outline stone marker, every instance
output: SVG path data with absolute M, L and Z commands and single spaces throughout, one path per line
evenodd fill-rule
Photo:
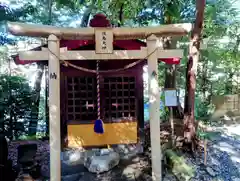
M 18 149 L 18 161 L 19 173 L 19 177 L 21 177 L 21 175 L 25 175 L 28 174 L 34 179 L 36 179 L 40 177 L 41 175 L 41 167 L 38 162 L 39 160 L 36 159 L 37 148 L 37 144 L 25 144 L 23 145 L 19 145 L 17 149 Z

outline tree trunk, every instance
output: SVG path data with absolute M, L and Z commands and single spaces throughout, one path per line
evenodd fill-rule
M 30 119 L 28 134 L 32 136 L 35 135 L 36 135 L 38 122 L 39 109 L 40 95 L 42 79 L 44 70 L 44 66 L 41 62 L 37 64 L 37 68 L 38 70 L 34 87 L 34 91 L 32 107 L 31 114 L 31 121 Z
M 14 132 L 13 123 L 14 125 L 13 118 L 13 111 L 11 108 L 10 113 L 9 124 L 9 128 L 10 132 L 9 130 L 10 135 L 9 133 L 9 139 L 12 141 L 14 137 Z M 10 99 L 12 99 L 11 97 Z M 11 102 L 12 104 L 12 101 Z
M 165 79 L 164 88 L 174 88 L 175 86 L 176 81 L 175 78 L 176 78 L 175 76 L 176 74 L 175 65 L 166 65 L 165 70 Z M 168 38 L 164 38 L 164 43 L 163 45 L 164 49 L 171 49 L 176 47 L 176 42 L 173 43 L 171 40 L 173 39 L 170 37 L 166 37 Z M 165 14 L 165 24 L 171 24 L 172 22 L 171 17 L 169 15 Z
M 174 65 L 170 65 L 166 64 L 165 71 L 165 80 L 164 87 L 167 88 L 175 88 L 176 86 L 176 66 Z M 170 37 L 166 38 L 165 37 L 164 44 L 164 49 L 172 49 L 176 48 L 176 42 L 172 42 Z
M 176 65 L 166 65 L 165 70 L 165 77 L 164 88 L 176 88 Z M 176 48 L 176 44 L 177 42 L 172 40 L 172 38 L 168 37 L 169 38 L 165 38 L 164 43 L 164 49 L 174 49 Z M 180 104 L 179 98 L 178 96 L 178 101 L 179 105 L 176 107 L 174 107 L 172 108 L 173 118 L 179 118 L 179 119 L 183 118 Z M 166 20 L 166 24 L 170 24 L 172 23 L 171 18 L 170 16 L 167 16 Z
M 166 65 L 165 70 L 165 82 L 164 87 L 167 88 L 176 88 L 176 69 L 175 65 Z
M 202 74 L 202 84 L 201 88 L 202 86 L 203 101 L 206 101 L 207 97 L 208 87 L 208 60 L 204 61 L 203 65 L 202 69 L 203 67 Z
M 79 26 L 83 27 L 87 27 L 89 22 L 90 16 L 92 12 L 94 7 L 95 7 L 96 0 L 92 0 L 92 2 L 90 6 L 88 7 L 87 8 L 84 12 L 83 17 L 82 15 L 81 25 Z
M 233 78 L 234 74 L 232 70 L 227 71 L 229 72 L 228 77 L 228 81 L 226 82 L 225 89 L 225 94 L 232 94 L 233 92 Z
M 40 96 L 42 79 L 44 71 L 44 65 L 42 62 L 38 62 L 37 65 L 37 75 L 34 87 L 34 91 L 32 107 L 31 114 L 31 121 L 30 119 L 28 134 L 34 136 L 32 135 L 36 135 L 38 122 L 39 110 Z M 50 25 L 52 24 L 52 14 L 53 0 L 49 0 L 46 8 L 48 9 L 48 17 L 47 24 Z M 49 118 L 48 111 L 47 109 L 45 115 L 46 127 L 46 133 L 50 132 L 49 131 Z M 48 100 L 47 90 L 46 91 L 45 99 Z M 46 102 L 46 107 L 48 110 L 48 101 L 47 100 Z M 46 77 L 44 78 L 46 79 Z M 44 80 L 46 81 L 48 80 Z M 42 44 L 43 46 L 43 43 Z M 47 89 L 47 86 L 46 88 Z
M 0 134 L 5 131 L 4 128 L 5 123 L 4 122 L 4 112 L 2 111 L 0 111 Z
M 48 11 L 49 9 L 48 14 L 48 23 L 46 24 L 51 25 L 52 23 L 52 12 L 53 0 L 48 0 Z
M 49 107 L 48 100 L 49 96 L 48 91 L 49 84 L 48 73 L 48 65 L 46 65 L 45 68 L 45 122 L 46 126 L 45 131 L 46 129 L 46 134 L 45 134 L 48 138 L 49 134 Z M 52 23 L 52 14 L 53 0 L 49 0 L 48 9 L 49 10 L 48 15 L 48 25 L 51 25 Z M 42 44 L 43 46 L 43 41 Z
M 176 88 L 176 65 L 166 65 L 165 70 L 165 79 L 164 88 Z M 172 108 L 173 118 L 181 119 L 183 118 L 182 109 L 180 103 L 179 96 L 178 99 L 178 106 Z M 166 49 L 172 49 L 176 48 L 176 42 L 170 42 L 170 41 L 167 43 L 165 43 Z
M 199 59 L 199 52 L 201 33 L 203 25 L 204 18 L 205 0 L 197 0 L 196 3 L 196 18 L 191 36 L 189 48 L 189 57 L 187 65 L 186 78 L 186 92 L 185 97 L 184 118 L 184 136 L 186 143 L 191 143 L 191 148 L 193 152 L 195 149 L 195 145 L 196 145 L 193 139 L 195 138 L 196 134 L 196 128 L 194 112 L 195 96 L 196 83 L 196 79 L 197 67 Z
M 120 7 L 119 14 L 118 28 L 119 26 L 120 28 L 123 24 L 123 17 L 124 7 L 124 3 L 122 3 Z
M 83 15 L 81 23 L 81 27 L 87 27 L 88 25 L 88 24 L 92 10 L 92 7 L 90 7 L 86 9 Z

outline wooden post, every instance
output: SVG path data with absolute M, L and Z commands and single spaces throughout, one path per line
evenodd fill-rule
M 158 46 L 157 43 L 158 43 L 158 39 L 155 35 L 151 35 L 147 40 L 147 48 L 149 57 L 148 58 L 148 65 L 149 87 L 149 106 L 150 128 L 151 145 L 152 167 L 152 175 L 153 181 L 161 181 L 162 179 L 161 159 L 162 155 L 161 155 L 160 134 L 160 94 L 158 84 L 158 61 L 157 52 L 156 50 Z
M 60 181 L 61 179 L 61 161 L 60 156 L 61 152 L 60 125 L 60 66 L 59 61 L 60 49 L 59 42 L 58 38 L 54 35 L 50 35 L 48 39 L 49 57 L 49 114 L 50 120 L 49 118 L 50 140 L 50 180 L 53 181 Z
M 205 137 L 204 142 L 204 165 L 207 165 L 207 140 Z
M 170 113 L 169 117 L 171 126 L 171 132 L 172 144 L 172 148 L 176 147 L 175 146 L 174 131 L 174 126 L 173 111 L 173 107 L 171 106 L 169 107 Z

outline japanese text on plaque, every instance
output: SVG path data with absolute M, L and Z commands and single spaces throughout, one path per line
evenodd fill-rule
M 107 40 L 106 35 L 107 37 L 106 32 L 102 32 L 102 48 L 104 51 L 107 47 L 107 41 L 106 43 Z

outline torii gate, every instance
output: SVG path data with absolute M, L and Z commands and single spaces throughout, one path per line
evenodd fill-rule
M 160 42 L 158 37 L 163 36 L 182 36 L 188 34 L 192 29 L 192 24 L 181 24 L 163 25 L 155 27 L 129 28 L 64 28 L 42 25 L 22 24 L 24 23 L 8 22 L 8 29 L 12 34 L 20 36 L 45 37 L 48 37 L 48 48 L 42 49 L 42 51 L 35 51 L 19 52 L 20 59 L 32 61 L 30 60 L 49 60 L 49 109 L 50 119 L 49 121 L 50 127 L 50 181 L 61 181 L 61 161 L 60 156 L 61 152 L 60 125 L 60 60 L 110 60 L 145 59 L 147 58 L 148 65 L 150 102 L 149 104 L 151 145 L 152 167 L 152 176 L 154 181 L 161 181 L 161 159 L 160 130 L 160 114 L 159 110 L 160 100 L 160 94 L 158 86 L 158 59 L 162 58 L 183 57 L 183 50 L 163 50 L 162 44 Z M 67 51 L 66 48 L 60 48 L 59 41 L 61 38 L 68 39 L 80 39 L 95 40 L 96 47 L 96 51 Z M 147 47 L 144 47 L 140 50 L 113 50 L 113 39 L 147 39 Z

